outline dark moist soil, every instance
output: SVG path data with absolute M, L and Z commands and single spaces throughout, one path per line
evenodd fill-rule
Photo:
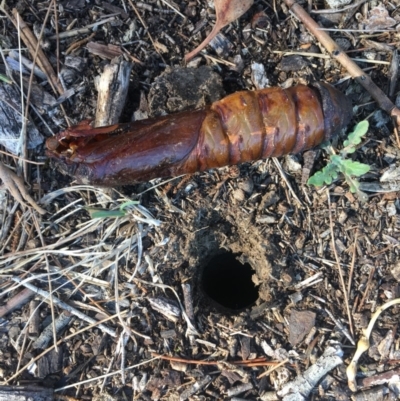
M 54 248 L 63 252 L 47 254 L 56 297 L 98 321 L 119 312 L 123 315 L 106 323 L 118 333 L 114 339 L 97 326 L 71 337 L 9 382 L 15 372 L 53 344 L 52 338 L 44 347 L 34 348 L 33 342 L 53 320 L 49 304 L 39 303 L 36 313 L 32 303 L 21 304 L 0 319 L 0 380 L 9 385 L 35 385 L 55 388 L 63 400 L 186 400 L 279 400 L 275 392 L 307 370 L 333 342 L 343 347 L 343 363 L 323 377 L 308 398 L 314 400 L 349 400 L 352 394 L 348 386 L 345 369 L 356 350 L 349 337 L 356 342 L 378 306 L 400 295 L 399 232 L 399 202 L 396 190 L 385 193 L 369 193 L 365 203 L 352 193 L 341 177 L 323 190 L 304 185 L 309 174 L 325 166 L 326 156 L 320 151 L 277 159 L 287 182 L 272 158 L 177 178 L 164 184 L 162 180 L 97 192 L 82 190 L 64 193 L 45 206 L 50 213 L 36 221 L 9 197 L 3 199 L 0 271 L 0 308 L 21 292 L 10 277 L 30 278 L 36 287 L 50 291 L 45 260 L 30 262 L 28 253 L 73 234 L 91 219 L 84 205 L 118 209 L 123 196 L 137 201 L 162 223 L 157 227 L 131 220 L 104 220 L 96 229 Z M 353 125 L 369 116 L 370 130 L 352 158 L 372 166 L 362 181 L 374 183 L 392 165 L 397 166 L 399 154 L 390 120 L 377 109 L 373 101 L 333 60 L 311 56 L 282 56 L 282 50 L 325 54 L 324 50 L 280 2 L 258 2 L 238 20 L 222 30 L 216 46 L 205 49 L 218 63 L 200 55 L 185 69 L 183 59 L 210 31 L 216 16 L 209 2 L 170 2 L 186 19 L 161 2 L 134 3 L 149 30 L 145 30 L 129 2 L 68 0 L 58 3 L 58 32 L 81 28 L 119 10 L 113 22 L 98 26 L 91 42 L 120 45 L 142 63 L 134 63 L 126 109 L 120 121 L 130 121 L 133 110 L 148 118 L 203 106 L 237 90 L 255 89 L 260 81 L 251 72 L 255 62 L 263 64 L 269 85 L 287 86 L 321 80 L 336 84 L 356 105 Z M 67 89 L 73 88 L 76 94 L 63 103 L 67 117 L 74 123 L 94 115 L 97 98 L 94 81 L 109 61 L 89 52 L 83 42 L 70 54 L 80 67 L 68 67 L 66 52 L 70 45 L 88 37 L 89 33 L 60 40 L 58 61 L 64 74 L 68 71 Z M 396 368 L 400 359 L 397 330 L 399 309 L 395 306 L 381 316 L 372 334 L 372 348 L 360 359 L 360 379 Z M 356 57 L 390 61 L 397 31 L 378 33 L 365 42 L 358 32 L 335 31 L 331 34 Z M 73 184 L 73 178 L 61 175 L 50 162 L 30 171 L 31 192 L 37 198 Z M 338 17 L 342 28 L 362 29 L 374 4 L 366 3 L 348 13 L 315 15 L 327 27 Z M 10 12 L 15 5 L 28 26 L 42 25 L 48 4 L 35 1 L 6 2 Z M 372 385 L 352 399 L 395 399 L 399 388 L 394 384 Z M 388 64 L 364 64 L 376 83 L 387 93 L 390 74 Z M 2 48 L 17 48 L 17 30 L 7 18 L 0 19 Z M 42 113 L 43 120 L 57 133 L 67 127 L 60 108 L 54 107 Z M 139 264 L 136 246 L 115 263 L 119 247 L 142 231 L 143 256 Z M 87 323 L 66 313 L 67 324 L 57 332 L 57 341 L 87 327 Z M 258 377 L 272 366 L 245 367 L 231 363 L 264 357 L 276 363 L 269 374 Z M 216 362 L 211 366 L 162 360 L 149 361 L 155 354 L 188 360 Z M 57 42 L 45 39 L 45 54 L 56 69 Z M 384 3 L 381 21 L 398 20 L 398 9 Z M 95 267 L 79 253 L 88 250 L 101 262 Z M 47 38 L 56 33 L 54 14 L 44 30 Z M 43 146 L 30 152 L 31 160 L 45 160 Z M 32 319 L 39 318 L 38 333 L 24 331 Z M 348 300 L 348 309 L 337 265 L 341 264 Z M 38 117 L 32 117 L 44 136 L 51 136 Z M 14 159 L 1 155 L 2 161 L 15 167 Z M 116 270 L 118 279 L 119 302 L 115 299 Z M 183 284 L 191 285 L 191 298 L 186 295 Z M 177 298 L 184 304 L 187 320 L 182 314 Z M 54 305 L 55 317 L 62 315 L 63 309 Z M 341 149 L 343 134 L 332 145 Z M 313 2 L 312 9 L 323 9 L 325 5 Z M 332 230 L 338 259 L 332 249 Z M 126 369 L 105 379 L 100 376 Z M 137 267 L 136 280 L 129 280 Z M 234 279 L 243 280 L 243 290 Z M 242 276 L 240 269 L 252 268 Z M 209 273 L 222 268 L 221 275 Z M 209 297 L 216 290 L 217 300 Z M 49 85 L 42 85 L 51 94 Z

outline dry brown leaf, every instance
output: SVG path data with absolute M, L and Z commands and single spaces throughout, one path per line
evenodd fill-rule
M 216 22 L 211 32 L 201 44 L 195 49 L 185 56 L 185 61 L 188 62 L 204 48 L 208 45 L 211 40 L 217 35 L 222 28 L 239 18 L 242 15 L 252 6 L 254 0 L 214 0 L 215 9 L 216 13 Z
M 27 206 L 23 199 L 25 199 L 37 212 L 44 215 L 47 211 L 40 207 L 35 201 L 28 193 L 24 185 L 23 179 L 19 177 L 2 163 L 0 161 L 0 178 L 5 186 L 10 192 L 17 202 Z

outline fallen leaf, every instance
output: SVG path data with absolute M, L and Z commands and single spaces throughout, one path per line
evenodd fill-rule
M 15 199 L 15 200 L 24 205 L 29 206 L 25 203 L 23 199 L 25 199 L 37 212 L 44 215 L 47 211 L 40 207 L 35 201 L 28 193 L 26 189 L 23 181 L 21 177 L 19 177 L 12 171 L 0 162 L 0 178 L 3 182 L 4 186 L 7 188 Z
M 254 0 L 214 0 L 214 4 L 216 13 L 216 22 L 211 32 L 199 46 L 191 52 L 185 56 L 185 61 L 188 62 L 204 48 L 208 45 L 211 40 L 215 37 L 222 28 L 234 21 L 244 14 L 253 4 Z

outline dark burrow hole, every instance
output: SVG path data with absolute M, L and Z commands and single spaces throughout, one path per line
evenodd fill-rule
M 252 280 L 252 276 L 255 272 L 248 263 L 243 264 L 236 258 L 240 255 L 229 252 L 225 252 L 212 258 L 202 271 L 201 280 L 202 291 L 211 299 L 225 308 L 236 311 L 252 306 L 258 298 L 258 288 Z

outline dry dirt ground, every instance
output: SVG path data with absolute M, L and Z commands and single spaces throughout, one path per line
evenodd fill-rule
M 373 186 L 365 202 L 351 192 L 341 176 L 329 186 L 317 189 L 306 184 L 308 175 L 324 166 L 327 156 L 323 151 L 247 163 L 168 180 L 160 179 L 136 185 L 107 189 L 75 184 L 73 178 L 60 174 L 44 154 L 44 142 L 28 151 L 28 159 L 42 164 L 26 164 L 26 187 L 47 213 L 42 215 L 16 202 L 4 186 L 0 191 L 0 378 L 1 384 L 51 387 L 59 399 L 166 400 L 281 400 L 283 386 L 302 376 L 330 348 L 342 362 L 329 367 L 311 387 L 308 395 L 299 383 L 291 399 L 333 400 L 398 399 L 399 377 L 391 371 L 399 366 L 398 307 L 389 308 L 378 320 L 371 337 L 371 348 L 360 359 L 357 378 L 360 392 L 352 393 L 347 382 L 346 369 L 355 351 L 357 341 L 377 307 L 400 296 L 398 187 L 393 177 L 390 188 L 377 193 L 380 177 L 398 166 L 399 152 L 392 123 L 365 91 L 356 84 L 281 2 L 259 0 L 238 20 L 225 27 L 215 41 L 185 69 L 183 57 L 200 43 L 216 22 L 212 1 L 145 1 L 58 0 L 54 2 L 20 0 L 1 2 L 7 13 L 0 19 L 1 73 L 12 74 L 18 87 L 20 79 L 10 48 L 32 59 L 10 18 L 14 6 L 26 24 L 39 33 L 51 5 L 42 40 L 42 50 L 55 71 L 60 70 L 67 100 L 59 98 L 45 79 L 34 76 L 33 82 L 55 99 L 41 98 L 30 118 L 45 139 L 66 128 L 66 117 L 72 124 L 94 115 L 97 96 L 94 81 L 111 59 L 93 52 L 93 44 L 116 45 L 110 57 L 123 53 L 133 64 L 127 103 L 121 121 L 130 121 L 133 112 L 153 116 L 202 106 L 238 90 L 277 85 L 285 87 L 320 80 L 330 82 L 351 98 L 355 110 L 351 125 L 368 118 L 371 128 L 352 158 L 372 167 L 360 180 Z M 303 5 L 340 44 L 379 85 L 396 100 L 400 16 L 397 2 L 360 2 L 341 13 L 315 13 L 328 9 L 328 4 L 311 1 Z M 125 217 L 92 219 L 87 208 L 116 209 L 132 199 L 140 203 L 128 205 Z M 0 153 L 1 162 L 14 170 L 20 163 L 8 153 Z M 344 134 L 332 146 L 341 149 Z M 337 1 L 333 6 L 342 10 L 347 4 Z

